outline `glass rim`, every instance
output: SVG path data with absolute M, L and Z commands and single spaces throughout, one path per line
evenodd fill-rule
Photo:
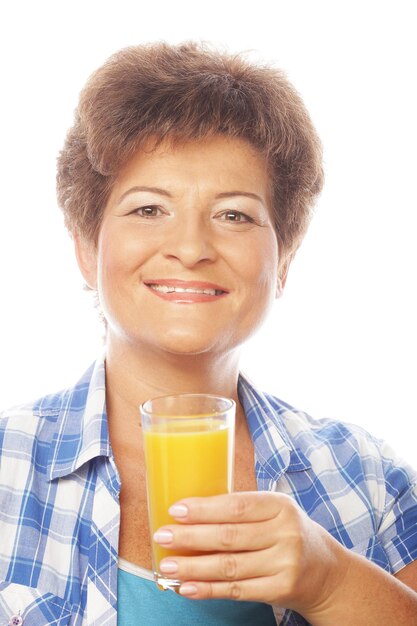
M 197 419 L 207 418 L 228 412 L 236 406 L 236 402 L 232 399 L 224 396 L 219 396 L 214 394 L 196 393 L 182 393 L 178 394 L 169 394 L 148 399 L 139 406 L 141 414 L 151 415 L 160 418 L 181 419 L 183 420 L 188 418 Z M 156 410 L 150 410 L 147 406 L 149 403 L 166 400 L 172 398 L 187 398 L 191 399 L 196 398 L 204 398 L 223 401 L 226 405 L 225 408 L 211 411 L 203 411 L 197 415 L 193 414 L 187 415 L 182 415 L 164 412 Z

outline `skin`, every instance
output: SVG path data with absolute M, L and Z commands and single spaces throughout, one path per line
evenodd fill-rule
M 242 492 L 209 498 L 184 500 L 171 510 L 172 517 L 181 523 L 159 529 L 153 539 L 165 546 L 211 552 L 200 556 L 170 558 L 162 562 L 166 572 L 184 581 L 179 592 L 191 598 L 228 598 L 263 601 L 295 609 L 315 626 L 407 623 L 417 626 L 417 563 L 411 564 L 394 577 L 342 547 L 323 528 L 308 518 L 292 499 L 282 494 L 257 492 L 253 486 L 253 449 L 237 394 L 240 346 L 261 324 L 285 282 L 289 259 L 279 250 L 273 226 L 267 165 L 262 157 L 245 141 L 215 136 L 203 142 L 190 142 L 174 146 L 165 143 L 135 155 L 118 177 L 106 206 L 97 244 L 74 237 L 78 261 L 86 282 L 97 291 L 108 326 L 106 366 L 107 402 L 110 435 L 122 481 L 122 526 L 121 551 L 138 563 L 147 565 L 149 545 L 144 535 L 132 554 L 127 553 L 140 525 L 132 526 L 132 515 L 147 509 L 144 496 L 136 502 L 136 509 L 128 508 L 139 484 L 144 484 L 141 434 L 138 427 L 137 406 L 150 397 L 178 392 L 213 393 L 233 398 L 237 403 L 237 444 L 238 474 L 243 474 Z M 210 282 L 221 286 L 226 294 L 210 302 L 178 302 L 161 299 L 148 287 L 147 281 L 160 278 Z

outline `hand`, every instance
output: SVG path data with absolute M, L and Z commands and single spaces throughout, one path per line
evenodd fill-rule
M 165 548 L 194 550 L 208 553 L 196 556 L 175 556 L 161 560 L 161 572 L 184 581 L 180 588 L 181 594 L 194 599 L 225 598 L 266 602 L 291 608 L 306 616 L 311 612 L 316 613 L 321 605 L 326 606 L 343 576 L 349 553 L 324 529 L 309 518 L 293 499 L 283 494 L 268 492 L 242 492 L 228 495 L 185 499 L 171 507 L 170 513 L 180 524 L 165 526 L 155 533 L 154 539 Z

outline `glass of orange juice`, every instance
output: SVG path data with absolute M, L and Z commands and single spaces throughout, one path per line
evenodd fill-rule
M 152 538 L 155 531 L 162 526 L 173 523 L 173 519 L 168 512 L 169 507 L 182 498 L 191 497 L 200 497 L 230 493 L 232 489 L 233 473 L 235 405 L 233 400 L 217 396 L 202 394 L 181 394 L 150 399 L 140 407 L 142 420 L 147 486 L 148 508 L 152 547 L 152 559 L 155 582 L 162 588 L 178 588 L 180 581 L 165 576 L 159 572 L 159 562 L 166 556 L 193 554 L 190 552 L 169 550 L 158 545 Z

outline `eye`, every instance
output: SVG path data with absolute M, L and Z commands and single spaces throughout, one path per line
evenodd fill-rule
M 235 223 L 243 223 L 248 222 L 252 223 L 255 221 L 251 217 L 244 213 L 240 211 L 234 210 L 228 210 L 219 215 L 220 219 L 224 221 Z
M 147 205 L 135 209 L 132 213 L 133 213 L 140 216 L 141 217 L 150 218 L 157 217 L 163 214 L 163 211 L 158 206 L 154 205 Z

